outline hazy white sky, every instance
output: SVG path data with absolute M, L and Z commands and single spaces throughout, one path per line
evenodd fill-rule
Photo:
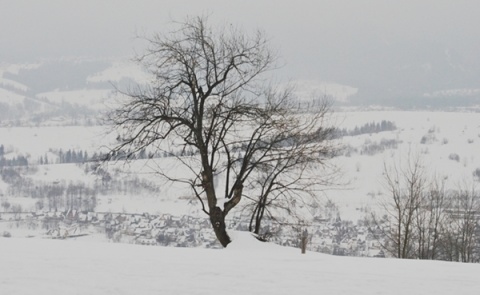
M 330 80 L 355 86 L 365 71 L 371 72 L 372 78 L 382 75 L 382 68 L 387 65 L 391 67 L 408 66 L 413 63 L 428 64 L 448 49 L 458 55 L 461 60 L 480 68 L 480 1 L 470 0 L 360 0 L 258 0 L 252 1 L 198 0 L 25 0 L 0 0 L 0 61 L 31 60 L 46 57 L 75 56 L 126 56 L 133 55 L 135 31 L 149 33 L 163 30 L 171 20 L 183 20 L 186 15 L 210 14 L 212 19 L 230 22 L 248 29 L 253 28 L 263 28 L 271 38 L 274 46 L 278 48 L 286 64 L 283 70 L 293 77 L 313 77 L 325 80 Z

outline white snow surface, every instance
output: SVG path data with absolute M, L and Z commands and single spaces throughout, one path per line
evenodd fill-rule
M 80 89 L 82 90 L 63 91 L 59 91 L 59 90 L 37 94 L 36 97 L 41 98 L 46 98 L 49 102 L 53 102 L 58 104 L 64 102 L 81 105 L 100 110 L 106 109 L 105 101 L 109 99 L 113 94 L 113 89 Z
M 410 294 L 477 294 L 480 287 L 480 265 L 433 261 L 422 261 L 391 259 L 339 257 L 316 253 L 300 254 L 300 250 L 257 241 L 249 233 L 232 232 L 233 242 L 225 249 L 174 248 L 63 240 L 0 238 L 0 279 L 1 293 L 12 295 L 45 294 L 53 295 L 68 294 L 116 294 L 190 294 L 260 294 L 264 295 L 297 294 Z
M 41 62 L 35 62 L 37 63 L 33 63 L 13 64 L 0 64 L 0 75 L 1 73 L 2 77 L 4 72 L 8 72 L 17 75 L 21 71 L 19 70 L 35 69 L 40 67 L 43 63 Z
M 87 127 L 83 126 L 64 126 L 60 127 L 14 127 L 0 128 L 0 137 L 2 140 L 1 144 L 5 145 L 7 149 L 10 147 L 16 152 L 29 155 L 35 158 L 43 155 L 51 149 L 62 149 L 65 151 L 69 149 L 85 150 L 92 154 L 101 149 L 101 145 L 106 143 L 110 137 L 106 136 L 104 127 L 100 126 Z
M 340 187 L 335 187 L 325 192 L 325 197 L 331 200 L 338 206 L 342 219 L 356 221 L 366 216 L 363 208 L 377 206 L 380 200 L 388 196 L 384 186 L 383 165 L 407 158 L 410 151 L 414 156 L 419 154 L 425 167 L 430 173 L 446 181 L 446 187 L 454 189 L 464 183 L 471 183 L 478 186 L 478 181 L 472 177 L 473 170 L 480 168 L 480 113 L 469 112 L 393 111 L 339 111 L 334 114 L 333 122 L 336 127 L 350 130 L 368 123 L 386 120 L 394 122 L 398 128 L 394 131 L 343 137 L 341 144 L 350 146 L 359 150 L 366 145 L 379 143 L 383 140 L 398 140 L 398 148 L 388 149 L 372 156 L 358 153 L 347 156 L 340 156 L 334 159 L 343 174 L 340 182 L 347 184 Z M 7 152 L 6 158 L 25 154 L 33 164 L 41 156 L 48 154 L 49 160 L 55 159 L 48 153 L 50 149 L 66 151 L 70 149 L 86 151 L 91 155 L 96 152 L 103 151 L 114 142 L 116 134 L 107 134 L 107 126 L 58 126 L 44 127 L 8 127 L 0 128 L 0 144 L 4 145 Z M 171 186 L 164 185 L 152 170 L 159 167 L 174 176 L 185 176 L 185 168 L 169 158 L 159 158 L 148 165 L 143 161 L 137 161 L 128 167 L 121 167 L 122 163 L 108 168 L 112 174 L 118 169 L 122 173 L 136 175 L 159 185 L 162 190 L 155 196 L 115 196 L 99 203 L 97 210 L 120 212 L 126 211 L 137 212 L 184 214 L 192 214 L 199 206 L 192 197 L 188 187 L 179 185 Z M 91 177 L 84 175 L 84 166 L 73 165 L 51 165 L 38 168 L 38 175 L 30 176 L 34 179 L 44 181 L 91 181 Z M 1 200 L 8 198 L 9 202 L 13 202 L 14 197 L 18 200 L 18 196 L 8 196 L 6 185 L 0 179 L 0 189 L 5 195 Z M 421 138 L 426 135 L 433 136 L 432 142 L 421 144 Z M 452 154 L 458 154 L 459 160 L 455 161 L 448 158 Z
M 457 89 L 452 89 L 435 91 L 430 93 L 424 93 L 423 97 L 447 97 L 458 98 L 458 96 L 475 96 L 480 94 L 480 89 L 476 88 L 459 88 Z
M 0 86 L 7 86 L 12 87 L 17 90 L 19 91 L 26 92 L 28 91 L 28 87 L 25 85 L 16 81 L 4 78 L 1 77 L 3 74 L 0 69 L 0 82 Z
M 296 80 L 281 86 L 285 87 L 290 86 L 294 86 L 294 93 L 298 99 L 303 100 L 309 100 L 313 97 L 327 97 L 339 102 L 348 102 L 350 97 L 358 92 L 358 89 L 353 87 L 332 82 L 325 81 L 318 79 L 299 79 L 301 80 Z
M 135 63 L 131 61 L 120 61 L 118 62 L 114 62 L 111 67 L 108 68 L 103 71 L 90 76 L 87 79 L 88 82 L 117 82 L 124 78 L 132 78 L 136 82 L 141 84 L 146 82 L 152 78 Z
M 1 88 L 0 89 L 0 103 L 13 104 L 18 104 L 22 103 L 25 96 L 17 94 L 11 91 Z
M 230 232 L 233 242 L 225 250 L 170 248 L 108 243 L 99 237 L 81 237 L 76 239 L 56 240 L 17 238 L 24 235 L 14 232 L 14 238 L 0 238 L 0 294 L 50 294 L 214 294 L 220 292 L 231 295 L 242 294 L 436 294 L 478 294 L 480 289 L 480 265 L 433 261 L 340 257 L 309 252 L 305 255 L 300 255 L 300 250 L 259 242 L 246 233 Z M 401 141 L 397 149 L 387 150 L 375 156 L 360 155 L 342 156 L 337 159 L 349 184 L 346 189 L 328 191 L 327 196 L 339 205 L 342 218 L 355 220 L 364 215 L 358 208 L 376 203 L 378 198 L 385 197 L 380 193 L 383 162 L 405 157 L 409 150 L 421 153 L 426 167 L 447 178 L 453 186 L 461 179 L 472 178 L 471 172 L 480 166 L 478 152 L 480 144 L 480 115 L 475 113 L 419 112 L 377 112 L 362 112 L 338 113 L 338 127 L 350 129 L 373 121 L 392 120 L 398 127 L 396 131 L 362 135 L 343 138 L 342 142 L 358 149 L 369 142 L 379 142 L 383 139 L 397 139 Z M 90 127 L 64 127 L 0 128 L 0 138 L 9 155 L 28 154 L 32 160 L 47 153 L 50 148 L 86 150 L 91 154 L 114 139 L 114 135 L 106 136 L 102 126 Z M 159 196 L 110 196 L 111 200 L 99 200 L 98 211 L 161 211 L 173 214 L 192 214 L 195 207 L 189 204 L 188 193 L 177 187 L 162 186 Z M 84 174 L 82 167 L 74 164 L 40 165 L 32 178 L 40 181 L 73 180 L 93 181 L 92 177 Z M 145 163 L 139 162 L 128 169 L 140 177 L 151 177 L 140 174 Z M 172 159 L 162 159 L 163 167 L 179 174 L 181 169 L 168 165 Z M 420 144 L 420 138 L 433 133 L 436 139 L 429 144 Z M 13 204 L 22 201 L 19 196 L 4 196 Z M 450 153 L 458 153 L 460 161 L 449 160 Z M 0 181 L 0 188 L 5 194 L 8 188 Z M 24 209 L 35 205 L 21 203 Z M 112 173 L 119 167 L 113 164 Z

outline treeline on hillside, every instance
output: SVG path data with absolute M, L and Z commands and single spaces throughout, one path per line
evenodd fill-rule
M 334 138 L 338 138 L 346 136 L 355 136 L 365 134 L 369 134 L 382 132 L 387 131 L 392 131 L 397 129 L 395 123 L 383 119 L 380 123 L 371 122 L 363 125 L 359 127 L 357 125 L 353 130 L 348 130 L 344 128 L 342 129 L 336 129 L 334 133 Z
M 111 155 L 107 157 L 107 153 L 95 152 L 91 155 L 85 150 L 80 150 L 70 149 L 66 150 L 60 149 L 50 149 L 49 152 L 39 157 L 37 161 L 32 164 L 44 165 L 53 164 L 68 164 L 66 163 L 82 164 L 90 162 L 98 162 L 108 160 L 134 160 L 171 157 L 193 156 L 194 152 L 190 150 L 182 149 L 181 150 L 168 152 L 167 151 L 147 152 L 144 148 L 131 156 L 124 152 Z M 5 156 L 6 153 L 4 145 L 0 145 L 0 167 L 6 167 L 27 166 L 30 164 L 29 157 L 22 155 L 15 156 L 8 159 Z
M 13 157 L 9 158 L 5 158 L 6 153 L 6 149 L 4 145 L 2 143 L 0 146 L 0 168 L 8 166 L 28 166 L 28 161 L 26 157 L 22 155 L 20 155 Z
M 19 156 L 11 158 L 12 159 L 6 159 L 5 157 L 1 156 L 0 157 L 0 168 L 8 166 L 28 166 L 28 161 L 26 157 L 22 155 L 19 155 Z
M 41 165 L 51 164 L 80 163 L 93 162 L 107 160 L 131 160 L 173 157 L 193 156 L 196 153 L 187 149 L 180 149 L 176 151 L 148 151 L 144 149 L 132 154 L 128 154 L 124 151 L 108 155 L 106 153 L 96 152 L 90 156 L 86 150 L 80 150 L 70 149 L 65 151 L 62 149 L 50 149 L 49 152 L 55 155 L 56 159 L 52 159 L 46 154 L 38 159 L 37 163 Z M 371 122 L 359 127 L 357 125 L 353 130 L 341 129 L 335 129 L 332 133 L 332 138 L 339 138 L 345 136 L 354 136 L 364 134 L 379 133 L 379 132 L 396 130 L 396 125 L 390 121 L 383 120 L 379 123 Z M 25 166 L 29 165 L 27 157 L 21 155 L 10 159 L 4 159 L 5 150 L 4 146 L 0 144 L 0 167 L 11 166 Z M 233 152 L 245 150 L 246 146 L 233 147 Z M 283 144 L 289 144 L 287 139 Z
M 113 154 L 109 154 L 101 152 L 94 152 L 93 155 L 89 155 L 87 151 L 70 149 L 66 151 L 59 149 L 50 149 L 49 152 L 55 155 L 56 160 L 49 159 L 47 153 L 37 161 L 40 164 L 54 164 L 77 163 L 81 164 L 91 162 L 98 162 L 110 160 L 114 161 L 123 160 L 137 160 L 167 157 L 186 156 L 191 156 L 195 153 L 185 150 L 181 150 L 169 152 L 164 151 L 148 152 L 144 149 L 143 149 L 136 153 L 132 154 L 128 154 L 125 152 L 118 152 Z
M 0 172 L 0 178 L 9 185 L 5 195 L 30 197 L 36 200 L 35 205 L 36 210 L 60 211 L 66 209 L 72 209 L 84 211 L 93 211 L 97 203 L 97 189 L 81 181 L 75 182 L 56 181 L 50 182 L 40 181 L 36 181 L 24 176 L 33 171 L 27 171 L 35 168 L 4 167 Z M 21 212 L 25 209 L 30 210 L 33 208 L 23 208 L 11 205 L 7 198 L 1 204 L 4 212 Z
M 79 151 L 72 149 L 65 151 L 62 149 L 55 150 L 51 149 L 49 151 L 57 156 L 54 162 L 48 159 L 48 155 L 45 155 L 39 159 L 38 163 L 41 165 L 46 164 L 50 164 L 57 163 L 55 164 L 74 163 L 84 163 L 94 160 L 89 156 L 87 151 Z
M 1 125 L 10 127 L 33 126 L 46 122 L 50 125 L 55 121 L 60 122 L 56 125 L 67 126 L 75 126 L 79 125 L 86 126 L 92 126 L 98 124 L 98 111 L 87 106 L 67 102 L 55 103 L 45 101 L 41 98 L 32 98 L 26 97 L 15 104 L 8 104 L 0 102 L 0 116 L 2 119 Z
M 131 175 L 113 174 L 103 169 L 96 163 L 85 164 L 85 173 L 91 176 L 88 180 L 68 181 L 41 181 L 32 179 L 28 176 L 38 172 L 36 166 L 19 167 L 3 167 L 0 171 L 0 179 L 9 185 L 5 192 L 0 191 L 0 195 L 13 196 L 21 196 L 34 199 L 36 200 L 35 205 L 35 210 L 57 211 L 61 211 L 69 209 L 83 211 L 94 211 L 97 205 L 97 195 L 137 195 L 154 193 L 159 194 L 160 188 L 153 182 L 140 178 L 136 175 Z M 14 208 L 17 212 L 22 212 L 22 210 L 31 210 L 34 208 L 22 208 L 10 206 L 9 201 L 5 201 L 4 212 L 13 212 Z

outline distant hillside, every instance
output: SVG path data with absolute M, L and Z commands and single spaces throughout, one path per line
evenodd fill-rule
M 99 111 L 105 109 L 106 105 L 105 101 L 111 98 L 116 87 L 123 89 L 145 79 L 145 74 L 131 62 L 124 61 L 77 59 L 63 59 L 59 60 L 47 60 L 32 64 L 16 64 L 4 65 L 0 67 L 0 125 L 7 126 L 62 125 L 78 125 L 93 124 L 98 118 Z
M 97 123 L 99 112 L 105 109 L 107 103 L 114 95 L 115 87 L 124 90 L 134 85 L 142 84 L 149 80 L 149 75 L 133 62 L 128 60 L 73 58 L 44 60 L 34 63 L 14 64 L 0 64 L 0 125 L 5 126 L 74 125 L 89 125 Z M 437 110 L 442 109 L 455 110 L 459 108 L 480 108 L 480 86 L 473 76 L 474 71 L 460 61 L 453 62 L 450 52 L 435 52 L 435 60 L 430 63 L 420 64 L 408 64 L 407 60 L 387 61 L 390 70 L 386 72 L 375 72 L 381 70 L 373 67 L 374 72 L 366 76 L 363 72 L 360 79 L 342 82 L 346 85 L 314 79 L 300 79 L 294 81 L 296 95 L 307 100 L 314 96 L 325 96 L 335 101 L 335 105 L 344 106 L 368 107 L 374 105 L 399 108 L 404 110 L 419 109 Z M 437 80 L 433 75 L 432 67 L 442 68 L 447 74 Z

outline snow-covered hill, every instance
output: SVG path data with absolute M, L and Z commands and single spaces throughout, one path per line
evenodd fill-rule
M 133 89 L 135 86 L 150 82 L 152 77 L 137 64 L 128 59 L 94 59 L 74 57 L 44 60 L 39 62 L 20 64 L 0 64 L 0 123 L 4 126 L 24 126 L 90 124 L 100 111 L 106 108 L 109 100 L 113 97 L 115 88 L 122 90 Z M 425 82 L 413 89 L 411 85 L 423 80 L 412 77 L 413 73 L 408 72 L 405 76 L 412 80 L 407 87 L 389 87 L 376 80 L 372 82 L 370 78 L 358 85 L 348 85 L 334 81 L 326 81 L 314 78 L 291 81 L 290 85 L 295 85 L 295 93 L 299 98 L 308 100 L 312 97 L 328 97 L 340 105 L 360 105 L 381 104 L 412 109 L 429 107 L 433 109 L 467 107 L 479 107 L 479 87 L 462 87 L 452 88 L 455 84 L 444 83 L 451 88 L 438 89 L 438 85 L 431 89 L 424 89 Z M 398 78 L 399 73 L 395 71 L 395 77 Z M 378 76 L 377 80 L 387 78 Z M 392 81 L 398 80 L 392 77 Z
M 383 171 L 384 163 L 390 163 L 407 158 L 409 154 L 418 155 L 429 174 L 445 179 L 447 186 L 454 187 L 465 181 L 472 184 L 477 183 L 473 173 L 480 165 L 480 114 L 472 112 L 384 111 L 361 111 L 345 112 L 339 111 L 335 114 L 334 125 L 340 129 L 352 130 L 371 123 L 377 123 L 386 120 L 396 125 L 396 130 L 344 136 L 338 141 L 346 148 L 333 160 L 340 169 L 342 188 L 333 188 L 325 192 L 325 197 L 338 205 L 342 219 L 355 220 L 363 218 L 364 212 L 360 209 L 378 204 L 378 199 L 385 197 L 385 189 L 383 185 Z M 79 126 L 54 127 L 12 127 L 0 128 L 0 145 L 4 146 L 5 156 L 10 159 L 22 155 L 28 159 L 30 166 L 35 166 L 44 162 L 37 170 L 31 169 L 26 176 L 32 179 L 45 182 L 62 181 L 70 182 L 74 179 L 88 183 L 93 176 L 87 172 L 85 165 L 58 165 L 60 151 L 66 152 L 70 150 L 79 153 L 87 153 L 90 157 L 99 152 L 103 151 L 114 143 L 116 134 L 107 134 L 107 127 L 103 126 L 83 127 Z M 156 167 L 167 167 L 171 173 L 181 173 L 176 164 L 167 158 L 159 157 L 149 162 L 144 160 L 128 165 L 119 164 L 104 168 L 112 175 L 125 178 L 133 176 L 143 178 L 161 187 L 161 192 L 157 199 L 171 200 L 178 204 L 189 203 L 187 211 L 191 212 L 192 200 L 188 197 L 188 189 L 182 190 L 177 186 L 166 186 L 153 172 Z M 108 198 L 119 201 L 108 203 L 112 210 L 129 210 L 129 199 L 142 199 L 141 195 L 125 197 L 116 195 Z M 147 202 L 135 202 L 135 212 L 159 212 Z M 20 196 L 10 196 L 7 192 L 7 187 L 4 183 L 0 188 L 3 192 L 2 198 L 12 202 Z M 108 210 L 107 203 L 102 203 L 102 210 Z M 23 208 L 28 211 L 33 208 Z
M 377 204 L 386 194 L 384 172 L 384 164 L 405 163 L 409 157 L 418 157 L 426 171 L 429 177 L 435 177 L 439 180 L 444 180 L 447 187 L 453 189 L 464 184 L 474 185 L 478 183 L 473 175 L 474 171 L 480 167 L 480 157 L 477 153 L 480 149 L 480 114 L 473 112 L 383 111 L 368 111 L 366 112 L 338 112 L 339 121 L 338 126 L 352 130 L 370 122 L 379 122 L 384 119 L 395 123 L 397 129 L 392 131 L 362 134 L 354 136 L 346 136 L 341 139 L 342 144 L 347 147 L 347 152 L 335 160 L 343 172 L 343 179 L 349 183 L 343 190 L 337 190 L 328 193 L 328 197 L 341 206 L 342 217 L 357 219 L 363 214 L 359 209 Z
M 99 113 L 107 108 L 108 101 L 112 98 L 115 88 L 125 89 L 132 85 L 143 83 L 149 78 L 142 69 L 129 60 L 92 59 L 84 58 L 64 58 L 58 59 L 44 60 L 40 62 L 28 64 L 0 64 L 0 125 L 5 126 L 85 125 L 91 125 L 98 117 Z
M 234 232 L 232 244 L 222 250 L 152 247 L 120 244 L 30 239 L 0 238 L 0 283 L 2 294 L 17 295 L 41 294 L 58 295 L 62 294 L 120 295 L 143 294 L 223 294 L 308 294 L 422 294 L 448 295 L 453 294 L 478 294 L 480 265 L 427 261 L 340 257 L 308 252 L 304 256 L 296 249 L 259 242 L 247 233 Z
M 155 171 L 160 167 L 172 175 L 184 176 L 184 171 L 175 159 L 161 154 L 151 160 L 143 159 L 129 163 L 119 162 L 100 165 L 82 162 L 105 150 L 115 142 L 116 135 L 107 133 L 107 126 L 84 127 L 80 126 L 42 126 L 36 127 L 10 127 L 0 128 L 0 147 L 7 165 L 1 170 L 0 187 L 0 219 L 4 221 L 0 225 L 0 232 L 15 237 L 44 237 L 51 227 L 45 218 L 55 212 L 66 214 L 68 210 L 114 213 L 116 218 L 124 219 L 123 214 L 151 214 L 150 218 L 144 218 L 148 234 L 129 222 L 116 224 L 113 232 L 108 232 L 108 228 L 112 229 L 110 220 L 100 220 L 93 228 L 102 231 L 100 235 L 112 239 L 115 233 L 119 234 L 116 241 L 142 243 L 142 233 L 150 239 L 149 243 L 176 245 L 201 245 L 211 237 L 203 234 L 191 235 L 191 227 L 181 222 L 173 228 L 155 225 L 155 216 L 175 216 L 179 221 L 189 217 L 197 218 L 196 233 L 200 229 L 211 232 L 200 205 L 187 186 L 164 182 Z M 383 216 L 384 212 L 379 204 L 391 196 L 385 186 L 384 164 L 402 163 L 411 155 L 420 157 L 428 177 L 435 177 L 444 183 L 446 188 L 457 189 L 461 186 L 478 187 L 479 177 L 473 174 L 480 169 L 480 114 L 472 112 L 385 111 L 374 110 L 370 111 L 337 111 L 331 121 L 339 130 L 346 130 L 344 135 L 337 140 L 343 148 L 332 160 L 340 170 L 339 186 L 328 187 L 319 197 L 321 206 L 299 208 L 300 217 L 303 223 L 310 224 L 311 242 L 308 249 L 331 254 L 337 246 L 347 250 L 346 255 L 367 256 L 378 256 L 380 248 L 373 238 L 368 236 L 368 229 L 363 222 L 373 211 Z M 294 245 L 298 242 L 298 220 L 284 215 L 285 221 L 293 224 L 288 227 L 279 227 L 275 224 L 268 228 L 275 234 L 276 241 L 283 244 Z M 248 229 L 248 210 L 245 200 L 229 214 L 229 229 Z M 372 126 L 383 122 L 397 126 L 393 130 L 363 132 Z M 53 225 L 60 231 L 71 226 L 71 221 L 65 222 L 57 218 Z M 28 167 L 20 166 L 16 172 L 8 166 L 20 161 L 28 161 Z M 20 212 L 25 212 L 27 222 L 20 226 L 15 220 Z M 335 236 L 341 226 L 350 228 L 342 238 Z M 174 239 L 157 239 L 161 233 Z M 193 237 L 190 242 L 184 243 L 182 236 Z M 84 227 L 84 221 L 80 220 L 76 227 Z M 85 229 L 82 234 L 97 234 Z M 335 224 L 339 217 L 343 224 Z

